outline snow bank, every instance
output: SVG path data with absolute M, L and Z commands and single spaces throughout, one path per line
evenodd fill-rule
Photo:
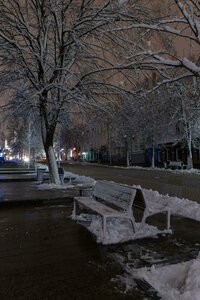
M 200 175 L 200 170 L 198 169 L 193 169 L 195 168 L 189 169 L 178 169 L 172 170 L 174 169 L 169 169 L 154 167 L 148 167 L 132 166 L 127 167 L 121 166 L 106 166 L 109 167 L 115 168 L 128 169 L 133 169 L 138 170 L 153 171 L 166 172 L 178 174 L 187 174 L 196 175 Z
M 85 184 L 94 185 L 96 181 L 92 178 L 90 177 L 82 176 L 75 174 L 71 172 L 65 171 L 64 174 L 64 178 L 70 178 L 68 177 L 74 178 L 73 182 L 76 183 Z
M 136 269 L 128 267 L 126 268 L 126 272 L 133 278 L 142 279 L 146 281 L 158 291 L 159 296 L 161 296 L 163 300 L 200 300 L 200 254 L 197 259 L 185 262 L 167 266 L 160 267 L 156 267 L 153 265 L 150 269 L 146 268 Z
M 147 200 L 149 199 L 150 200 L 154 202 L 159 203 L 171 209 L 171 214 L 185 217 L 198 221 L 200 221 L 200 204 L 194 201 L 189 200 L 184 198 L 172 197 L 168 195 L 163 195 L 156 191 L 144 189 L 142 189 L 144 193 Z M 140 188 L 140 186 L 136 185 L 133 186 L 138 188 Z

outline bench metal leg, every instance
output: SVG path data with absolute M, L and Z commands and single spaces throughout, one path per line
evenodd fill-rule
M 133 227 L 133 232 L 135 235 L 136 230 L 135 229 L 135 220 L 134 222 L 131 218 L 132 229 Z

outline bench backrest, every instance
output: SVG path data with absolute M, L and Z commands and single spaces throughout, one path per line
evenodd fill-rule
M 134 188 L 128 186 L 105 181 L 97 181 L 94 187 L 93 192 L 93 196 L 97 198 L 101 199 L 116 206 L 121 208 L 126 212 L 130 212 L 132 208 L 134 198 L 136 193 L 136 189 L 132 189 Z

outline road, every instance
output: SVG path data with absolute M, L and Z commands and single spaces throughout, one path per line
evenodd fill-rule
M 81 175 L 89 176 L 97 180 L 109 180 L 130 185 L 139 185 L 144 188 L 155 190 L 159 191 L 162 194 L 167 194 L 171 196 L 176 196 L 180 198 L 186 198 L 195 201 L 200 202 L 200 175 L 190 174 L 177 174 L 169 171 L 146 169 L 138 169 L 134 168 L 130 169 L 117 167 L 113 167 L 98 165 L 82 163 L 74 163 L 72 164 L 68 163 L 64 163 L 62 166 L 68 171 Z

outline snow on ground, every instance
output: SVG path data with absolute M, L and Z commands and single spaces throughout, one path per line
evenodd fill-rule
M 170 173 L 181 174 L 179 175 L 183 174 L 200 175 L 200 169 L 193 169 L 195 168 L 187 169 L 170 169 L 154 167 L 149 167 L 131 166 L 127 167 L 123 166 L 107 166 L 108 167 L 126 169 L 132 169 L 150 171 L 168 172 Z M 106 166 L 106 165 L 104 166 L 105 168 Z
M 131 240 L 148 237 L 154 237 L 161 233 L 170 233 L 170 231 L 159 231 L 155 226 L 151 226 L 147 224 L 141 229 L 136 222 L 136 233 L 133 234 L 132 228 L 129 222 L 118 219 L 113 219 L 109 221 L 108 226 L 108 234 L 105 240 L 102 239 L 102 222 L 100 217 L 93 216 L 90 226 L 88 228 L 96 237 L 98 242 L 105 244 L 110 244 L 128 241 Z M 197 202 L 191 201 L 187 199 L 181 199 L 177 197 L 172 197 L 165 195 L 160 194 L 156 191 L 144 189 L 142 189 L 144 193 L 147 200 L 152 200 L 165 206 L 170 208 L 171 214 L 174 215 L 181 216 L 200 221 L 200 206 Z M 81 214 L 79 218 L 81 218 L 85 215 Z M 133 186 L 138 188 L 140 186 Z
M 163 195 L 156 191 L 144 189 L 142 189 L 145 195 L 147 200 L 152 200 L 157 203 L 160 203 L 165 206 L 170 208 L 171 212 L 171 214 L 181 216 L 192 219 L 198 221 L 200 221 L 200 206 L 197 202 L 193 201 L 183 198 L 174 197 L 167 195 Z M 135 186 L 136 188 L 141 187 L 139 186 Z
M 132 226 L 127 220 L 114 218 L 112 219 L 108 219 L 107 224 L 107 228 L 106 237 L 103 238 L 102 224 L 102 220 L 100 216 L 96 215 L 91 215 L 82 213 L 78 216 L 76 216 L 76 220 L 82 222 L 92 234 L 94 234 L 98 243 L 107 244 L 113 244 L 125 242 L 127 241 L 150 237 L 155 237 L 159 234 L 164 234 L 171 233 L 171 231 L 164 230 L 160 231 L 157 227 L 145 224 L 143 228 L 140 228 L 140 223 L 135 223 L 136 231 L 134 234 Z
M 39 185 L 38 184 L 38 189 L 44 190 L 51 189 L 71 189 L 76 187 L 87 186 L 92 186 L 95 184 L 95 180 L 94 179 L 90 177 L 82 176 L 72 173 L 73 172 L 64 171 L 64 178 L 66 178 L 70 181 L 67 183 L 65 183 L 61 185 L 57 185 L 48 183 L 43 183 Z M 45 171 L 48 171 L 48 167 L 46 165 L 47 169 L 45 167 Z M 41 169 L 43 165 L 41 165 Z
M 125 269 L 127 274 L 125 283 L 127 282 L 126 291 L 131 288 L 130 283 L 132 278 L 134 283 L 134 278 L 143 279 L 149 283 L 154 289 L 158 291 L 158 295 L 160 296 L 162 300 L 200 300 L 200 252 L 199 255 L 196 259 L 185 262 L 167 266 L 157 267 L 154 265 L 150 268 L 133 269 L 128 266 Z
M 154 264 L 151 268 L 144 268 L 136 269 L 122 262 L 125 271 L 125 275 L 120 277 L 120 281 L 126 285 L 125 291 L 127 291 L 135 286 L 134 278 L 144 279 L 146 281 L 158 291 L 158 293 L 162 300 L 200 300 L 200 253 L 197 259 L 172 265 L 156 267 Z M 106 238 L 103 241 L 102 234 L 102 226 L 101 217 L 92 215 L 82 214 L 76 217 L 80 222 L 84 221 L 85 225 L 96 237 L 98 242 L 102 242 L 105 244 L 112 244 L 145 237 L 155 237 L 159 232 L 158 228 L 146 224 L 142 231 L 140 228 L 138 223 L 136 223 L 136 233 L 134 234 L 131 226 L 128 222 L 117 219 L 109 220 L 107 234 Z M 171 197 L 167 195 L 161 195 L 156 191 L 144 189 L 143 190 L 147 199 L 153 199 L 155 202 L 164 204 L 171 209 L 171 214 L 178 215 L 200 221 L 200 205 L 196 202 L 185 199 L 181 199 L 177 197 Z M 77 184 L 94 184 L 95 180 L 91 178 L 74 174 L 70 172 L 65 172 L 65 177 L 72 177 Z M 69 183 L 68 184 L 64 184 L 59 187 L 48 184 L 43 184 L 39 185 L 39 188 L 71 188 L 75 186 Z M 166 170 L 170 172 L 187 173 L 198 173 L 198 171 L 176 170 L 178 171 Z

